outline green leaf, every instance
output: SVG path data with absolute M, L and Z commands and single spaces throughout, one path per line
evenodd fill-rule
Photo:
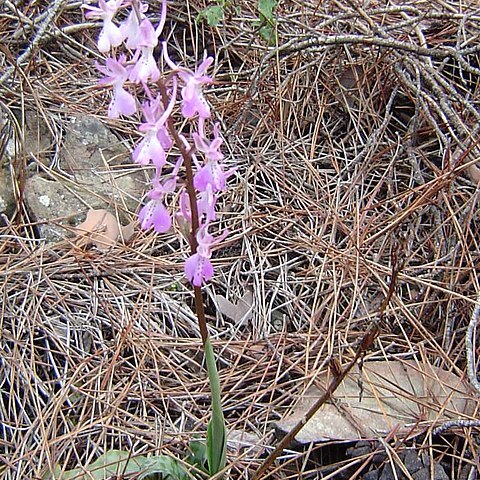
M 224 7 L 223 3 L 218 5 L 212 5 L 204 9 L 198 14 L 197 18 L 197 22 L 198 22 L 204 19 L 206 20 L 208 25 L 212 27 L 216 27 L 223 21 L 224 15 Z
M 259 0 L 258 2 L 259 20 L 255 23 L 259 28 L 259 33 L 261 37 L 269 43 L 269 45 L 276 45 L 276 19 L 274 13 L 274 11 L 278 4 L 278 0 Z
M 269 23 L 274 23 L 275 20 L 274 15 L 274 10 L 278 4 L 277 0 L 259 0 L 258 3 L 258 9 L 262 20 L 262 15 L 266 21 Z
M 214 475 L 225 467 L 226 459 L 226 433 L 225 422 L 221 405 L 220 384 L 218 371 L 216 365 L 213 349 L 211 343 L 209 336 L 205 343 L 205 355 L 211 390 L 212 402 L 212 417 L 209 423 L 207 431 L 207 441 L 206 443 L 207 457 L 210 475 Z
M 261 36 L 268 44 L 272 46 L 276 44 L 276 33 L 275 28 L 270 25 L 266 25 L 262 27 L 261 27 L 259 31 L 259 32 Z
M 203 471 L 207 472 L 205 467 L 207 460 L 206 447 L 205 443 L 199 440 L 192 440 L 189 445 L 189 447 L 191 454 L 185 459 L 191 465 L 202 470 Z
M 143 468 L 143 472 L 138 477 L 139 480 L 145 479 L 147 476 L 158 473 L 170 476 L 175 480 L 185 480 L 189 479 L 187 472 L 183 469 L 175 459 L 166 455 L 162 455 L 158 456 L 155 456 L 148 458 Z
M 189 477 L 186 471 L 180 466 L 176 460 L 168 456 L 164 455 L 150 457 L 140 456 L 132 457 L 129 452 L 117 450 L 110 450 L 98 458 L 95 462 L 84 468 L 78 468 L 62 473 L 60 468 L 56 467 L 53 475 L 49 478 L 57 480 L 106 480 L 113 476 L 116 476 L 127 479 L 131 476 L 140 480 L 146 479 L 148 476 L 159 473 L 165 475 L 170 476 L 172 480 L 188 480 Z
M 214 475 L 225 467 L 226 459 L 226 432 L 223 417 L 219 418 L 213 413 L 207 429 L 207 456 L 210 475 Z

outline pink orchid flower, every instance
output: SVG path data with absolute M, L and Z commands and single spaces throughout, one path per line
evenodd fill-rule
M 128 78 L 129 74 L 128 69 L 125 65 L 126 61 L 125 55 L 121 55 L 117 60 L 113 58 L 107 58 L 105 66 L 97 64 L 96 66 L 99 71 L 106 76 L 98 82 L 101 84 L 113 86 L 113 95 L 108 110 L 108 116 L 112 118 L 117 118 L 121 115 L 133 115 L 136 111 L 136 101 L 132 94 L 125 90 L 124 85 Z
M 132 50 L 136 50 L 140 45 L 141 38 L 140 23 L 145 17 L 144 13 L 148 11 L 148 6 L 139 1 L 138 0 L 136 9 L 132 8 L 126 20 L 121 23 L 119 27 L 122 34 L 125 40 L 125 45 L 128 49 Z
M 154 187 L 148 194 L 150 201 L 139 211 L 139 219 L 141 228 L 145 230 L 150 228 L 153 226 L 155 231 L 159 233 L 165 233 L 170 229 L 172 222 L 170 214 L 164 204 L 164 198 L 166 194 L 174 192 L 176 188 L 178 176 L 177 175 L 180 164 L 178 162 L 171 176 L 161 183 L 157 179 L 153 179 Z
M 213 277 L 214 271 L 213 266 L 210 260 L 211 256 L 211 250 L 216 244 L 221 242 L 228 235 L 228 231 L 226 230 L 219 236 L 215 238 L 208 231 L 208 223 L 200 227 L 197 233 L 196 237 L 198 245 L 196 253 L 188 258 L 185 263 L 184 268 L 187 279 L 195 286 L 200 287 L 204 281 L 208 281 Z
M 198 170 L 194 177 L 194 187 L 200 191 L 205 191 L 210 184 L 214 192 L 224 190 L 227 178 L 234 173 L 236 169 L 234 168 L 224 172 L 222 165 L 219 162 L 223 159 L 223 155 L 220 150 L 223 140 L 220 136 L 218 123 L 214 125 L 214 138 L 210 143 L 204 136 L 203 122 L 199 122 L 199 133 L 194 133 L 193 136 L 197 150 L 203 153 L 205 158 L 205 163 L 202 167 L 196 160 Z M 194 160 L 197 159 L 194 155 Z
M 217 197 L 213 192 L 211 185 L 208 185 L 204 192 L 200 192 L 197 202 L 197 210 L 200 222 L 202 222 L 206 224 L 216 220 L 216 213 L 215 208 Z M 182 224 L 186 225 L 190 230 L 192 220 L 191 213 L 190 200 L 188 194 L 184 188 L 179 196 L 179 204 L 180 210 L 177 215 L 179 218 Z
M 85 4 L 81 6 L 89 11 L 86 14 L 86 18 L 93 19 L 99 19 L 103 20 L 103 26 L 100 32 L 97 43 L 99 51 L 103 53 L 110 51 L 111 47 L 119 46 L 123 41 L 125 37 L 123 35 L 119 27 L 113 23 L 113 19 L 117 12 L 123 5 L 123 0 L 99 0 L 98 7 Z
M 139 130 L 145 133 L 143 140 L 136 146 L 132 155 L 133 161 L 142 165 L 148 165 L 151 161 L 157 169 L 157 176 L 160 175 L 162 167 L 166 164 L 166 154 L 165 150 L 171 147 L 172 141 L 169 135 L 166 123 L 174 107 L 177 86 L 174 80 L 172 91 L 172 98 L 165 111 L 163 108 L 160 96 L 153 100 L 148 101 L 143 105 L 142 110 L 145 122 L 140 125 Z
M 149 19 L 146 18 L 140 23 L 138 37 L 136 41 L 138 47 L 133 60 L 135 64 L 130 73 L 130 80 L 139 83 L 141 82 L 146 83 L 150 81 L 155 83 L 160 77 L 160 72 L 158 68 L 157 63 L 153 55 L 154 49 L 158 43 L 158 38 L 157 33 Z
M 140 210 L 139 215 L 140 226 L 143 230 L 147 230 L 153 226 L 155 231 L 159 233 L 165 233 L 170 229 L 172 221 L 168 211 L 164 205 L 163 200 L 157 199 L 152 199 Z
M 203 119 L 209 118 L 211 114 L 209 106 L 203 95 L 203 86 L 209 84 L 213 83 L 213 79 L 205 74 L 208 68 L 213 62 L 213 57 L 206 57 L 194 72 L 188 69 L 178 66 L 169 58 L 167 50 L 166 42 L 163 42 L 163 53 L 166 63 L 175 71 L 185 84 L 181 91 L 182 99 L 182 106 L 181 113 L 187 118 L 193 118 L 196 114 Z

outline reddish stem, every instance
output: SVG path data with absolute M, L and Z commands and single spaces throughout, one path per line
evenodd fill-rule
M 183 158 L 186 172 L 186 187 L 189 198 L 191 211 L 191 231 L 189 237 L 189 242 L 192 256 L 197 252 L 198 243 L 196 237 L 196 233 L 199 227 L 199 220 L 197 204 L 197 198 L 193 180 L 193 168 L 192 155 L 194 151 L 193 147 L 187 150 L 174 124 L 173 120 L 170 117 L 167 121 L 168 129 Z M 198 320 L 202 341 L 204 347 L 208 336 L 208 332 L 205 314 L 203 298 L 201 287 L 194 286 L 195 309 Z M 166 108 L 169 102 L 167 88 L 161 79 L 157 83 L 161 95 L 164 108 Z

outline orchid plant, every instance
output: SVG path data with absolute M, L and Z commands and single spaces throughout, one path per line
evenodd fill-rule
M 141 229 L 153 229 L 159 233 L 168 232 L 175 217 L 180 231 L 185 232 L 190 246 L 190 255 L 184 263 L 185 276 L 194 287 L 196 309 L 206 360 L 212 395 L 212 416 L 207 433 L 207 458 L 210 475 L 216 474 L 225 467 L 226 437 L 224 419 L 221 406 L 219 378 L 205 318 L 201 287 L 214 276 L 214 269 L 211 261 L 212 251 L 228 235 L 227 231 L 213 233 L 216 216 L 216 204 L 219 194 L 226 189 L 226 182 L 235 169 L 224 171 L 221 147 L 223 142 L 218 123 L 211 123 L 212 110 L 204 96 L 203 88 L 213 83 L 213 79 L 207 73 L 215 59 L 207 55 L 193 71 L 177 64 L 169 57 L 167 42 L 161 42 L 161 59 L 165 70 L 171 69 L 169 75 L 163 75 L 154 56 L 154 49 L 158 46 L 167 15 L 167 0 L 162 0 L 159 24 L 155 27 L 147 16 L 149 6 L 140 0 L 98 0 L 98 5 L 83 4 L 87 18 L 103 21 L 97 42 L 99 51 L 109 55 L 103 64 L 95 65 L 103 77 L 98 83 L 110 87 L 112 94 L 107 114 L 113 118 L 141 113 L 144 121 L 137 126 L 142 138 L 133 150 L 132 160 L 142 166 L 153 166 L 155 171 L 146 203 L 138 213 Z M 179 200 L 178 211 L 174 217 L 166 207 L 165 198 L 175 192 Z M 177 111 L 191 131 L 187 132 L 177 130 L 174 116 Z M 130 9 L 125 21 L 117 23 L 115 19 L 118 11 Z M 175 145 L 181 154 L 171 162 L 171 149 Z M 185 181 L 181 180 L 180 172 L 184 172 Z M 124 53 L 116 54 L 122 45 Z M 180 109 L 175 108 L 180 101 Z

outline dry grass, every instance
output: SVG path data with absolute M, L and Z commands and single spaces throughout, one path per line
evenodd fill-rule
M 389 290 L 393 271 L 399 272 L 374 351 L 367 357 L 375 359 L 415 358 L 466 376 L 465 334 L 479 286 L 476 271 L 479 255 L 477 174 L 479 109 L 479 13 L 460 2 L 410 2 L 406 5 L 368 6 L 346 0 L 322 2 L 283 2 L 278 10 L 278 45 L 269 48 L 257 33 L 255 2 L 237 2 L 228 9 L 224 25 L 214 28 L 194 24 L 201 1 L 171 2 L 167 36 L 176 55 L 189 63 L 206 48 L 217 53 L 216 86 L 208 93 L 227 138 L 228 161 L 239 169 L 223 199 L 222 221 L 232 232 L 225 248 L 216 252 L 216 278 L 205 290 L 212 334 L 219 357 L 224 405 L 229 429 L 257 435 L 257 445 L 229 456 L 231 478 L 249 478 L 275 443 L 270 423 L 284 415 L 332 357 L 343 363 L 352 357 L 357 340 L 379 316 L 380 307 Z M 41 38 L 36 37 L 47 2 L 3 3 L 0 17 L 2 86 L 0 99 L 5 118 L 1 144 L 16 136 L 19 148 L 11 167 L 19 206 L 11 223 L 0 231 L 1 332 L 0 341 L 0 478 L 9 479 L 35 478 L 56 464 L 70 468 L 90 462 L 108 449 L 121 448 L 137 454 L 167 452 L 181 458 L 193 434 L 204 435 L 208 416 L 208 389 L 190 291 L 182 276 L 182 257 L 175 236 L 137 232 L 131 244 L 107 252 L 79 249 L 69 241 L 45 245 L 35 239 L 35 229 L 22 202 L 22 186 L 31 158 L 20 147 L 25 110 L 37 111 L 59 139 L 64 119 L 80 111 L 105 117 L 107 93 L 95 86 L 95 30 L 83 22 L 78 1 L 55 2 L 60 11 Z M 478 442 L 473 429 L 462 429 L 448 439 L 451 448 L 440 447 L 429 431 L 416 444 L 433 458 L 448 460 L 452 479 L 478 465 Z M 324 478 L 341 478 L 342 465 L 353 465 L 347 478 L 361 478 L 361 463 L 368 471 L 369 456 L 347 460 L 328 476 L 322 477 L 317 446 L 299 452 L 288 451 L 270 475 L 277 478 Z M 222 292 L 234 301 L 251 287 L 256 301 L 252 320 L 237 326 L 216 312 L 213 294 Z M 121 138 L 130 139 L 135 135 L 133 123 L 108 121 Z M 392 463 L 405 441 L 394 434 L 386 449 Z M 25 51 L 24 62 L 8 70 Z

